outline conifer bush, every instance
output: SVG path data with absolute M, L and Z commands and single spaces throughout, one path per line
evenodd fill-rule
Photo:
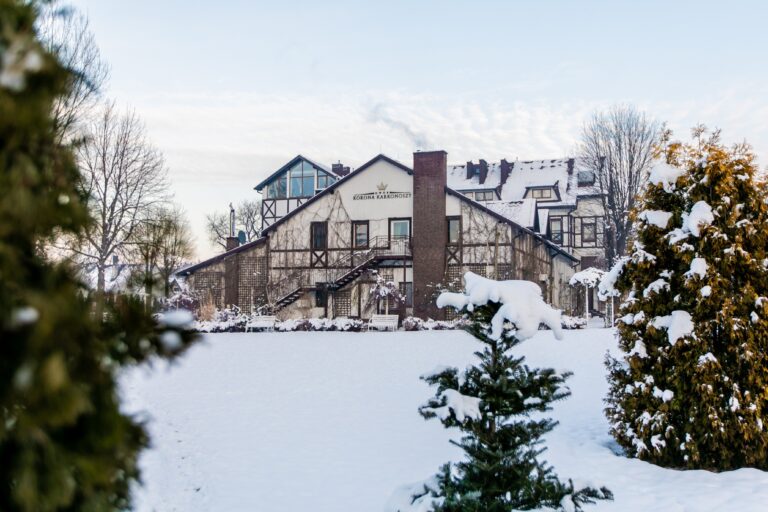
M 57 144 L 51 119 L 52 101 L 68 87 L 70 73 L 40 46 L 34 27 L 37 3 L 18 0 L 0 0 L 0 510 L 9 512 L 86 511 L 123 510 L 130 507 L 130 485 L 138 480 L 137 455 L 149 440 L 140 422 L 121 411 L 116 379 L 119 371 L 127 365 L 141 363 L 154 355 L 172 357 L 182 352 L 193 339 L 184 328 L 192 316 L 181 313 L 167 313 L 160 325 L 143 312 L 141 305 L 127 299 L 95 309 L 70 266 L 50 261 L 41 254 L 40 241 L 62 234 L 82 235 L 90 222 L 75 185 L 79 176 L 70 150 Z
M 768 434 L 765 423 L 768 418 L 768 298 L 768 212 L 766 183 L 758 177 L 754 156 L 746 143 L 727 148 L 720 142 L 719 133 L 708 134 L 703 128 L 696 128 L 693 144 L 670 143 L 664 155 L 667 162 L 654 168 L 637 214 L 637 237 L 630 255 L 607 274 L 609 283 L 601 283 L 601 289 L 616 288 L 628 297 L 621 307 L 618 329 L 622 357 L 607 359 L 610 386 L 606 411 L 613 435 L 629 456 L 674 468 L 727 470 L 744 467 L 768 468 Z
M 400 511 L 430 510 L 446 512 L 502 512 L 537 509 L 576 511 L 586 504 L 613 497 L 607 488 L 575 488 L 572 481 L 563 482 L 540 457 L 544 450 L 541 437 L 556 426 L 556 422 L 540 414 L 550 410 L 553 402 L 565 399 L 571 393 L 564 384 L 569 375 L 548 368 L 540 369 L 527 367 L 523 357 L 513 355 L 514 350 L 523 340 L 536 334 L 541 322 L 546 323 L 561 338 L 560 314 L 543 302 L 540 290 L 536 284 L 522 281 L 495 282 L 468 272 L 465 277 L 467 294 L 444 293 L 438 300 L 439 306 L 452 305 L 468 309 L 469 322 L 465 329 L 483 345 L 475 354 L 476 362 L 462 371 L 449 367 L 440 367 L 421 378 L 437 388 L 435 396 L 419 409 L 423 418 L 438 418 L 445 427 L 459 429 L 464 435 L 456 444 L 464 451 L 464 460 L 444 465 L 435 477 L 414 490 L 408 507 L 401 507 Z

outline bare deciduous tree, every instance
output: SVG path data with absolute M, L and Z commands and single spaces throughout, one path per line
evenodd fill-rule
M 629 216 L 646 181 L 664 127 L 632 106 L 614 106 L 606 111 L 596 112 L 583 127 L 578 152 L 587 165 L 596 170 L 596 182 L 602 195 L 605 227 L 605 255 L 609 265 L 625 252 L 628 238 L 631 231 L 631 223 Z
M 96 104 L 101 91 L 109 76 L 109 67 L 102 58 L 89 24 L 88 18 L 83 14 L 70 7 L 61 7 L 55 2 L 44 6 L 37 24 L 41 39 L 46 48 L 57 56 L 64 67 L 70 70 L 70 82 L 66 94 L 56 99 L 52 115 L 59 143 L 70 139 L 77 133 L 77 128 Z
M 142 123 L 134 112 L 120 114 L 113 104 L 107 104 L 96 119 L 86 126 L 84 142 L 78 146 L 78 162 L 81 173 L 80 189 L 87 200 L 93 223 L 81 239 L 69 246 L 75 253 L 95 264 L 98 272 L 96 289 L 100 293 L 104 291 L 104 270 L 112 255 L 121 253 L 148 211 L 167 202 L 166 172 L 162 155 L 148 140 Z
M 235 208 L 236 216 L 236 231 L 241 230 L 245 233 L 246 242 L 250 242 L 258 239 L 261 235 L 261 201 L 257 199 L 255 200 L 244 200 Z M 211 244 L 226 249 L 226 240 L 230 233 L 229 218 L 228 213 L 222 212 L 214 212 L 206 216 L 206 230 Z
M 127 243 L 131 248 L 131 255 L 135 262 L 141 265 L 141 272 L 136 276 L 143 284 L 148 302 L 152 298 L 155 284 L 158 280 L 162 281 L 164 296 L 168 297 L 170 289 L 170 278 L 182 263 L 193 256 L 194 251 L 190 228 L 183 211 L 178 207 L 169 207 L 161 206 L 149 210 L 135 230 L 132 237 Z
M 237 222 L 240 228 L 245 232 L 246 240 L 250 242 L 259 238 L 261 231 L 261 200 L 244 200 L 237 206 L 236 213 Z
M 183 211 L 179 208 L 167 210 L 164 215 L 164 236 L 160 248 L 158 263 L 158 270 L 164 284 L 164 295 L 168 298 L 170 290 L 170 279 L 183 263 L 194 256 L 194 245 L 189 224 Z
M 221 247 L 222 249 L 226 249 L 226 240 L 230 233 L 229 224 L 229 219 L 227 214 L 219 212 L 215 212 L 206 215 L 206 230 L 209 240 L 212 245 Z

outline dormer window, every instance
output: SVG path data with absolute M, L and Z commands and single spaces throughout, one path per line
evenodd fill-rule
M 587 186 L 591 186 L 595 184 L 595 172 L 587 170 L 585 171 L 578 171 L 577 175 L 578 183 L 579 187 Z
M 475 200 L 479 202 L 490 201 L 494 200 L 495 198 L 495 193 L 492 191 L 476 191 L 475 194 Z
M 535 188 L 530 190 L 530 197 L 537 199 L 552 199 L 552 188 Z

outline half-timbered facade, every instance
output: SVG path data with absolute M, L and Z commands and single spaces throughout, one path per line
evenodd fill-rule
M 604 234 L 603 197 L 596 184 L 596 169 L 591 169 L 578 159 L 559 159 L 509 162 L 503 159 L 497 163 L 489 163 L 482 159 L 476 164 L 455 165 L 448 168 L 448 186 L 464 194 L 506 217 L 540 234 L 580 259 L 583 267 L 593 266 L 604 267 Z
M 227 252 L 182 270 L 191 289 L 218 306 L 236 305 L 246 311 L 259 309 L 276 313 L 279 317 L 367 317 L 383 308 L 405 315 L 440 318 L 447 313 L 434 308 L 434 299 L 441 289 L 461 287 L 461 276 L 467 271 L 498 279 L 526 279 L 539 284 L 548 302 L 571 311 L 575 294 L 567 284 L 579 264 L 579 258 L 553 241 L 552 235 L 520 222 L 498 205 L 504 199 L 504 189 L 492 190 L 493 200 L 475 194 L 488 190 L 478 180 L 473 189 L 452 187 L 451 174 L 457 167 L 448 168 L 446 152 L 415 152 L 412 168 L 381 154 L 351 173 L 339 165 L 329 170 L 299 155 L 255 187 L 263 193 L 264 228 L 261 239 L 239 246 L 234 238 Z M 371 293 L 377 275 L 395 283 L 406 300 L 402 303 L 385 304 Z M 512 209 L 519 208 L 515 201 L 507 201 Z

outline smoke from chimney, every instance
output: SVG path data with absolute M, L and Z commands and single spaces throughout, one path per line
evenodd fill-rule
M 370 109 L 368 117 L 370 121 L 376 123 L 380 122 L 394 130 L 399 132 L 406 136 L 411 143 L 418 149 L 426 149 L 429 145 L 426 135 L 415 131 L 405 123 L 399 120 L 394 119 L 385 112 L 385 105 L 379 102 Z

